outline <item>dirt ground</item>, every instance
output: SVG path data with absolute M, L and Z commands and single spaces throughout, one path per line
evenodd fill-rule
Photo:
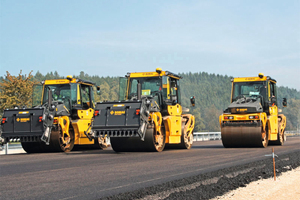
M 278 177 L 276 177 L 276 181 L 272 178 L 264 179 L 252 182 L 245 187 L 241 187 L 235 190 L 229 192 L 222 196 L 214 198 L 213 200 L 223 200 L 227 199 L 238 200 L 245 199 L 249 200 L 253 199 L 268 200 L 275 200 L 273 199 L 279 200 L 300 199 L 300 167 L 283 173 Z

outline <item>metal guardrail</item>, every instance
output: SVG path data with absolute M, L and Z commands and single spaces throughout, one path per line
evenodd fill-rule
M 24 153 L 25 152 L 22 147 L 20 143 L 8 143 L 6 144 L 2 145 L 4 146 L 0 145 L 0 155 L 7 154 L 22 153 Z
M 221 140 L 221 132 L 197 132 L 195 133 L 194 134 L 194 141 L 200 141 L 217 140 Z M 285 134 L 287 137 L 300 136 L 300 131 L 285 131 Z
M 296 131 L 285 131 L 285 135 L 288 136 L 300 136 L 300 130 Z
M 221 138 L 221 132 L 197 132 L 193 134 L 194 136 L 194 140 L 192 141 L 203 141 L 216 140 L 220 140 Z
M 221 132 L 197 132 L 193 134 L 194 136 L 194 140 L 192 141 L 202 141 L 217 140 L 221 140 Z M 20 143 L 9 143 L 2 146 L 1 144 L 0 147 L 0 155 L 6 154 L 17 153 L 22 153 L 26 152 L 22 149 L 22 147 Z M 300 132 L 294 131 L 286 131 L 285 133 L 287 137 L 300 136 Z M 109 143 L 110 143 L 110 141 L 106 141 Z

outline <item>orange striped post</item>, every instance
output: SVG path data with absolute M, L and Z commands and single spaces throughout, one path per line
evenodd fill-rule
M 272 153 L 273 161 L 274 175 L 274 181 L 276 181 L 276 176 L 275 163 L 275 159 L 274 148 L 272 148 Z

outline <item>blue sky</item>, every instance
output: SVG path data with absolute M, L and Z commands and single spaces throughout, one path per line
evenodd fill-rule
M 261 72 L 276 79 L 279 85 L 286 86 L 300 90 L 300 0 L 294 0 L 254 0 L 250 1 L 242 0 L 202 0 L 194 1 L 158 0 L 138 1 L 129 0 L 123 1 L 117 0 L 0 0 L 0 76 L 4 76 L 7 71 L 16 76 L 22 69 L 23 74 L 27 74 L 32 70 L 34 74 L 38 71 L 44 74 L 56 71 L 61 75 L 79 75 L 81 70 L 90 75 L 109 76 L 124 76 L 127 72 L 152 71 L 157 67 L 177 73 L 182 72 L 206 72 L 237 77 L 254 76 Z

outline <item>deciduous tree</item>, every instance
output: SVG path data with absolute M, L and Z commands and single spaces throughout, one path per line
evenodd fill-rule
M 0 114 L 2 114 L 4 109 L 8 108 L 12 108 L 16 106 L 31 106 L 31 104 L 32 98 L 31 98 L 33 86 L 36 82 L 32 81 L 33 75 L 32 77 L 31 71 L 28 75 L 22 75 L 22 71 L 21 70 L 18 76 L 13 76 L 7 71 L 5 76 L 1 83 L 0 84 Z

